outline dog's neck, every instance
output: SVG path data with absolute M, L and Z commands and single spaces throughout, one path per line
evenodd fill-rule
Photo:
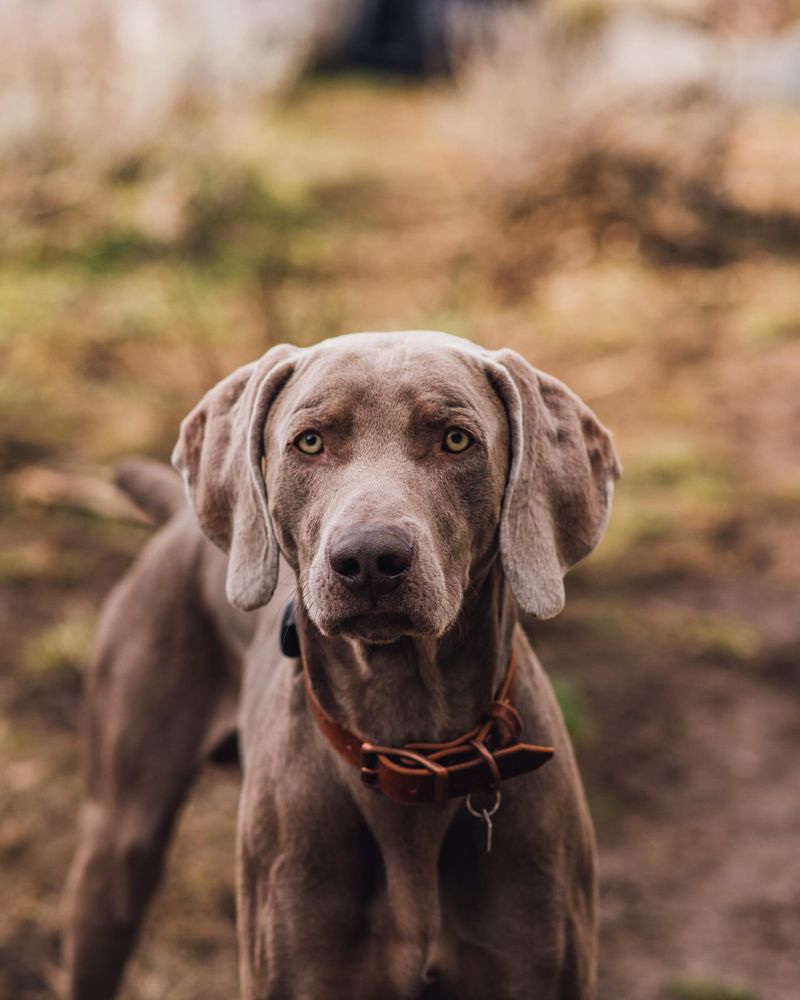
M 498 560 L 468 588 L 458 619 L 446 635 L 440 638 L 405 637 L 389 645 L 375 645 L 340 637 L 324 637 L 309 620 L 302 608 L 298 610 L 298 626 L 306 667 L 316 697 L 330 716 L 365 740 L 393 745 L 414 741 L 435 742 L 454 738 L 472 727 L 488 707 L 507 667 L 517 610 Z

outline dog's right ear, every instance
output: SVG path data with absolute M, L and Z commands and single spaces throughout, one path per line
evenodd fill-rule
M 259 360 L 239 369 L 213 387 L 182 422 L 179 439 L 172 456 L 172 463 L 182 475 L 190 502 L 202 529 L 209 539 L 229 555 L 225 593 L 232 604 L 244 610 L 251 610 L 268 603 L 277 582 L 279 551 L 268 510 L 265 482 L 261 466 L 263 451 L 263 431 L 270 405 L 292 374 L 299 349 L 288 345 L 278 345 L 270 350 Z

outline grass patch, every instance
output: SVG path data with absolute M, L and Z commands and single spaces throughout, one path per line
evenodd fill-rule
M 758 1000 L 756 993 L 746 987 L 727 985 L 711 979 L 690 977 L 684 978 L 680 977 L 668 981 L 664 988 L 664 996 L 670 1000 Z
M 278 280 L 306 272 L 295 260 L 292 251 L 292 240 L 299 230 L 313 225 L 319 210 L 312 200 L 305 196 L 282 197 L 271 188 L 264 177 L 254 170 L 244 169 L 234 173 L 208 172 L 202 176 L 187 206 L 185 232 L 178 249 L 195 263 L 210 266 L 224 274 L 254 274 L 263 278 Z
M 687 621 L 682 640 L 678 637 L 677 642 L 683 644 L 688 655 L 694 658 L 715 661 L 753 662 L 761 651 L 761 638 L 755 630 L 739 621 L 735 621 L 725 616 L 701 616 Z
M 29 641 L 24 648 L 23 661 L 27 671 L 38 678 L 55 681 L 70 680 L 82 674 L 89 654 L 94 628 L 94 617 L 84 611 L 79 611 L 54 623 Z
M 562 712 L 566 726 L 573 743 L 577 746 L 583 745 L 591 739 L 591 722 L 587 705 L 577 685 L 572 680 L 562 676 L 551 676 L 550 680 L 556 697 Z
M 18 585 L 35 581 L 46 581 L 60 585 L 71 585 L 79 582 L 86 571 L 86 562 L 77 552 L 59 552 L 49 545 L 40 541 L 22 544 L 10 544 L 0 551 L 0 584 Z
M 67 256 L 91 273 L 100 275 L 136 265 L 150 262 L 164 256 L 169 250 L 168 245 L 145 235 L 136 228 L 128 225 L 114 225 L 91 236 Z

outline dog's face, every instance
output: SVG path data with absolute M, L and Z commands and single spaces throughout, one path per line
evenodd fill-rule
M 435 345 L 421 337 L 415 342 L 383 337 L 313 351 L 297 362 L 294 373 L 273 403 L 264 430 L 265 473 L 270 514 L 281 549 L 297 573 L 303 602 L 312 620 L 324 634 L 340 633 L 371 642 L 389 642 L 401 635 L 442 635 L 456 620 L 466 588 L 497 549 L 497 536 L 508 467 L 508 423 L 502 402 L 489 383 L 482 363 L 470 354 Z
M 612 483 L 620 472 L 609 435 L 587 407 L 560 382 L 536 370 L 511 351 L 489 352 L 442 333 L 350 335 L 304 350 L 281 345 L 213 388 L 183 423 L 173 462 L 184 473 L 189 495 L 205 533 L 229 554 L 227 594 L 235 605 L 249 609 L 266 603 L 275 586 L 279 548 L 298 574 L 301 595 L 309 616 L 324 634 L 340 633 L 368 642 L 390 642 L 402 635 L 441 635 L 455 623 L 467 589 L 498 554 L 519 605 L 537 617 L 550 617 L 563 607 L 563 573 L 596 545 L 608 517 Z

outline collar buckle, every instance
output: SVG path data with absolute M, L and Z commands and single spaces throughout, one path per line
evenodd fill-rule
M 516 663 L 512 652 L 507 672 L 494 701 L 483 718 L 472 730 L 458 738 L 444 743 L 410 743 L 400 747 L 385 746 L 365 741 L 333 720 L 322 708 L 314 694 L 307 669 L 303 669 L 308 705 L 321 731 L 335 750 L 359 771 L 362 783 L 393 801 L 406 805 L 426 805 L 441 809 L 447 805 L 448 800 L 481 791 L 497 791 L 502 781 L 534 770 L 547 762 L 553 755 L 553 747 L 537 746 L 520 742 L 522 719 L 510 701 Z

